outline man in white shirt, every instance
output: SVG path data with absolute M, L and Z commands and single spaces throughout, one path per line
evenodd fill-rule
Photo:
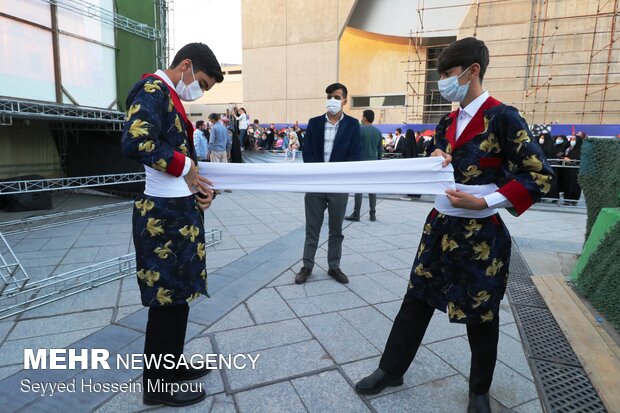
M 402 153 L 403 141 L 402 131 L 399 127 L 395 130 L 395 134 L 393 146 L 390 150 L 390 152 L 395 153 Z
M 194 145 L 196 152 L 197 157 L 199 161 L 206 161 L 207 156 L 208 152 L 208 143 L 205 134 L 206 129 L 206 125 L 204 121 L 200 120 L 196 122 L 196 128 L 193 135 Z
M 339 82 L 326 87 L 327 102 L 326 103 L 327 113 L 309 120 L 302 154 L 304 162 L 336 162 L 357 161 L 361 160 L 361 141 L 359 121 L 343 113 L 343 108 L 347 102 L 347 87 Z M 344 236 L 342 232 L 342 227 L 349 194 L 318 193 L 306 193 L 304 200 L 306 223 L 306 235 L 303 256 L 303 266 L 294 279 L 297 284 L 305 283 L 312 271 L 325 211 L 327 208 L 329 219 L 328 262 L 328 274 L 340 283 L 348 283 L 348 278 L 340 268 L 340 261 Z

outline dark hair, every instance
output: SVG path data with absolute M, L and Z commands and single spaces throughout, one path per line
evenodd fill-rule
M 413 130 L 411 129 L 407 129 L 405 136 L 405 138 L 410 139 L 415 139 L 415 134 Z
M 198 129 L 204 124 L 204 121 L 202 120 L 198 120 L 195 125 L 195 128 Z
M 211 113 L 209 116 L 209 119 L 213 120 L 215 122 L 219 121 L 220 117 L 219 114 L 215 113 Z
M 259 120 L 258 119 L 254 119 L 253 123 L 255 124 L 259 124 Z
M 239 108 L 239 110 L 243 110 L 243 113 L 246 114 L 247 114 L 247 113 L 244 107 L 240 107 L 242 108 Z
M 332 84 L 331 84 L 326 88 L 325 93 L 328 95 L 332 93 L 337 90 L 342 90 L 344 98 L 346 98 L 348 94 L 348 90 L 347 90 L 346 86 L 340 83 L 334 83 Z
M 448 45 L 441 53 L 438 59 L 438 63 L 437 70 L 440 74 L 447 71 L 452 68 L 458 66 L 465 70 L 473 64 L 477 62 L 480 66 L 480 81 L 482 82 L 487 68 L 489 64 L 489 52 L 487 47 L 484 42 L 473 37 L 469 37 L 455 41 Z
M 172 62 L 171 67 L 174 68 L 178 66 L 184 59 L 191 59 L 194 73 L 201 71 L 214 78 L 217 83 L 221 83 L 224 78 L 220 64 L 210 48 L 205 43 L 189 43 L 181 48 L 176 54 Z
M 402 133 L 402 129 L 401 128 L 396 128 L 395 131 L 399 132 L 397 133 Z
M 373 110 L 368 109 L 363 111 L 363 116 L 369 123 L 373 123 L 375 118 L 375 114 Z

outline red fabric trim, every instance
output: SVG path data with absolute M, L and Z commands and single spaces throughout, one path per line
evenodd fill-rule
M 509 182 L 496 191 L 500 193 L 506 197 L 512 204 L 518 215 L 520 215 L 528 209 L 533 203 L 529 192 L 524 185 L 514 179 Z
M 435 208 L 433 208 L 430 213 L 430 219 L 434 219 L 437 216 L 438 212 Z
M 183 105 L 176 92 L 173 88 L 168 87 L 169 92 L 172 99 L 174 107 L 180 115 L 182 119 L 186 125 L 187 141 L 190 148 L 190 155 L 195 153 L 193 137 L 194 128 L 192 122 L 188 119 Z M 154 74 L 143 74 L 142 79 L 146 77 L 154 77 L 160 80 L 165 83 L 165 80 L 158 76 Z
M 497 168 L 501 166 L 503 161 L 503 157 L 486 157 L 480 159 L 480 167 L 489 167 L 493 168 L 493 167 Z
M 461 134 L 453 147 L 453 150 L 457 148 L 462 146 L 478 135 L 484 131 L 484 114 L 486 110 L 499 105 L 501 102 L 489 96 L 486 101 L 482 104 L 480 108 L 476 114 L 471 120 Z
M 179 152 L 174 150 L 173 157 L 170 163 L 169 163 L 166 171 L 170 174 L 177 177 L 181 176 L 185 166 L 185 162 L 186 156 Z
M 492 220 L 493 224 L 498 225 L 500 224 L 499 220 L 497 216 L 498 215 L 492 215 L 491 218 L 491 222 Z
M 456 120 L 459 112 L 458 108 L 457 110 L 452 112 L 448 114 L 448 116 L 451 120 L 450 124 L 446 130 L 445 136 L 449 143 L 452 149 L 453 150 L 454 150 L 456 142 Z

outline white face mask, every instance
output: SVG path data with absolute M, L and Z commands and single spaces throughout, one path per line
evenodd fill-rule
M 462 102 L 467 94 L 469 85 L 471 81 L 464 85 L 459 85 L 458 79 L 472 67 L 470 66 L 458 76 L 456 75 L 438 81 L 438 88 L 442 97 L 448 101 L 453 102 Z
M 575 140 L 571 140 L 570 143 L 571 147 L 574 147 L 576 145 L 576 141 Z
M 544 144 L 545 140 L 544 138 L 540 138 L 539 140 L 539 144 L 542 145 Z
M 335 115 L 339 113 L 342 109 L 342 103 L 340 100 L 333 98 L 329 98 L 331 99 L 328 99 L 325 106 L 327 110 L 331 115 Z
M 198 82 L 195 78 L 192 65 L 190 69 L 194 81 L 187 85 L 184 83 L 183 78 L 184 72 L 180 80 L 175 87 L 175 89 L 180 99 L 184 101 L 194 101 L 203 96 L 203 92 Z
M 564 143 L 564 140 L 560 138 L 559 138 L 555 140 L 556 145 L 560 145 L 560 144 Z

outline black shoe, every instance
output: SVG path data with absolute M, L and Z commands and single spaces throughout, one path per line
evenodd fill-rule
M 345 217 L 345 220 L 349 221 L 358 222 L 360 221 L 360 217 L 359 213 L 354 213 L 349 216 Z
M 211 369 L 205 368 L 188 368 L 186 369 L 181 369 L 174 372 L 174 380 L 179 381 L 183 381 L 194 380 L 205 376 L 211 372 Z
M 336 268 L 328 270 L 328 274 L 340 283 L 345 284 L 347 284 L 349 281 L 346 275 L 342 272 L 340 268 Z
M 372 212 L 370 214 L 370 220 L 371 222 L 375 222 L 376 220 L 376 213 Z
M 377 394 L 387 387 L 392 386 L 401 386 L 403 383 L 403 376 L 394 376 L 389 374 L 378 368 L 372 373 L 372 374 L 362 379 L 356 384 L 355 389 L 358 393 L 368 395 Z
M 306 267 L 302 267 L 298 273 L 295 278 L 295 283 L 297 284 L 301 284 L 305 283 L 307 279 L 311 274 L 312 270 Z
M 469 393 L 469 402 L 467 412 L 470 413 L 491 413 L 490 401 L 488 392 L 479 396 L 471 391 Z
M 163 404 L 168 406 L 179 407 L 192 405 L 198 403 L 206 398 L 206 392 L 202 389 L 198 391 L 178 391 L 171 394 L 170 392 L 146 393 L 148 392 L 143 393 L 143 403 L 147 405 L 158 405 Z

